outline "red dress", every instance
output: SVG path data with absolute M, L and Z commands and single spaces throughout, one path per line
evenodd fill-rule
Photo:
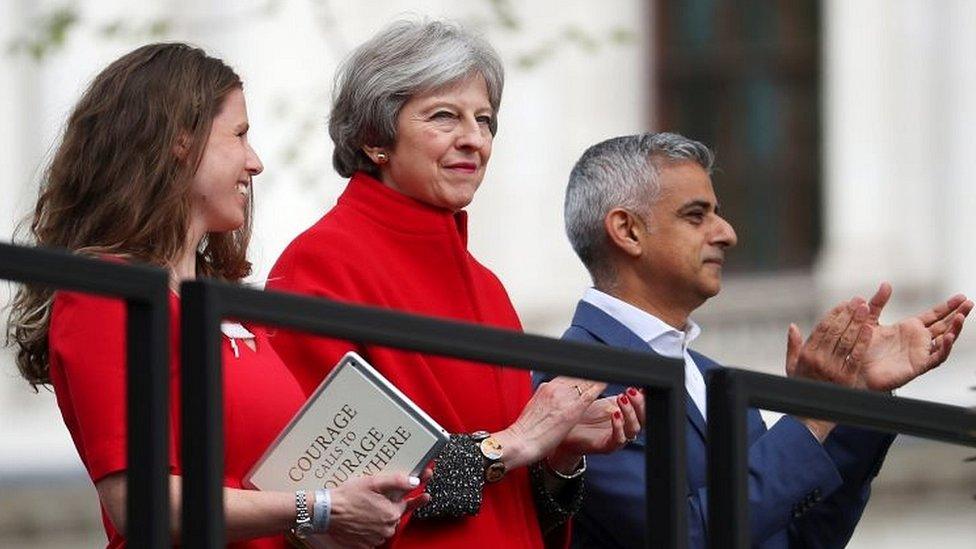
M 120 300 L 70 292 L 57 292 L 52 309 L 49 338 L 51 380 L 63 418 L 81 458 L 93 482 L 126 469 L 125 356 L 125 306 Z M 263 330 L 248 326 L 255 337 L 255 351 L 238 339 L 236 357 L 227 337 L 223 337 L 225 416 L 225 487 L 240 488 L 243 477 L 304 402 L 304 395 L 294 378 L 272 349 Z M 181 471 L 179 455 L 179 298 L 171 293 L 170 306 L 171 354 L 170 387 L 172 397 L 170 411 L 171 438 L 170 451 L 170 472 L 178 476 Z M 283 535 L 229 545 L 250 548 L 288 547 Z M 103 508 L 103 523 L 109 539 L 108 547 L 124 547 L 125 541 L 114 528 Z
M 288 246 L 270 273 L 269 288 L 521 331 L 520 321 L 500 281 L 467 251 L 466 212 L 455 213 L 426 205 L 389 188 L 364 173 L 356 173 L 332 210 Z M 532 394 L 529 372 L 444 357 L 308 336 L 280 329 L 270 340 L 307 392 L 312 391 L 346 351 L 356 349 L 449 432 L 499 431 L 514 422 Z M 397 547 L 539 547 L 543 545 L 526 468 L 511 471 L 498 483 L 486 485 L 481 510 L 476 516 L 453 520 L 404 522 L 390 545 Z

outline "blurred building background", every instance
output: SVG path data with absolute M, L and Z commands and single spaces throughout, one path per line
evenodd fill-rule
M 705 328 L 698 348 L 732 365 L 781 374 L 786 326 L 791 320 L 806 328 L 838 299 L 870 294 L 883 279 L 896 288 L 886 319 L 898 319 L 959 291 L 976 296 L 976 248 L 969 239 L 976 228 L 976 170 L 969 140 L 976 125 L 976 3 L 969 0 L 796 0 L 647 0 L 479 1 L 285 0 L 52 1 L 8 0 L 0 2 L 0 167 L 0 238 L 8 240 L 35 200 L 37 184 L 68 112 L 94 74 L 113 59 L 141 43 L 157 39 L 190 41 L 227 60 L 244 78 L 252 128 L 251 140 L 267 167 L 255 184 L 257 211 L 252 255 L 259 285 L 284 245 L 332 205 L 345 184 L 331 169 L 331 145 L 325 129 L 333 73 L 347 51 L 399 15 L 452 18 L 483 31 L 504 56 L 508 78 L 490 170 L 471 210 L 470 247 L 504 281 L 529 332 L 559 336 L 588 280 L 562 233 L 562 194 L 571 165 L 588 145 L 611 136 L 650 130 L 675 130 L 713 146 L 719 154 L 715 188 L 741 243 L 730 255 L 724 291 L 696 315 Z M 5 352 L 0 357 L 0 547 L 66 547 L 103 545 L 95 493 L 81 466 L 49 392 L 31 393 Z M 900 437 L 890 453 L 852 547 L 972 547 L 976 538 L 976 465 L 962 462 L 971 450 Z M 976 338 L 969 327 L 946 365 L 902 390 L 899 395 L 965 406 L 976 405 Z M 0 305 L 10 298 L 10 286 L 2 286 Z

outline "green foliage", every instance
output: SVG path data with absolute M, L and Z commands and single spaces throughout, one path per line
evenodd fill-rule
M 79 19 L 77 8 L 73 4 L 56 7 L 49 12 L 38 17 L 32 22 L 33 32 L 31 36 L 16 38 L 8 45 L 8 51 L 13 54 L 24 53 L 36 61 L 41 61 L 49 54 L 61 49 L 64 45 L 71 30 L 78 25 Z
M 109 39 L 145 39 L 158 40 L 167 36 L 170 32 L 172 28 L 172 22 L 167 18 L 155 18 L 140 24 L 134 24 L 121 19 L 118 19 L 103 25 L 98 28 L 98 34 L 103 37 Z
M 70 34 L 78 29 L 82 17 L 75 2 L 55 7 L 34 19 L 27 27 L 24 35 L 13 40 L 8 46 L 8 52 L 14 54 L 26 54 L 36 62 L 42 62 L 49 56 L 63 49 Z M 625 46 L 636 42 L 636 32 L 632 29 L 617 26 L 604 36 L 592 34 L 579 25 L 570 25 L 552 37 L 515 56 L 516 67 L 527 70 L 532 69 L 547 61 L 569 45 L 587 53 L 596 53 L 605 45 Z M 133 41 L 162 39 L 168 37 L 173 29 L 173 20 L 168 17 L 156 17 L 143 21 L 134 21 L 121 18 L 102 24 L 95 29 L 97 35 L 103 39 Z M 481 0 L 487 4 L 494 26 L 504 32 L 519 34 L 523 32 L 525 27 L 510 0 Z M 279 11 L 283 4 L 282 0 L 268 0 L 255 12 L 262 17 L 270 17 Z M 327 0 L 307 0 L 320 10 L 328 10 Z
M 534 68 L 550 59 L 559 52 L 564 50 L 567 44 L 589 54 L 597 54 L 605 44 L 620 46 L 630 45 L 636 42 L 637 36 L 635 31 L 621 27 L 613 27 L 605 38 L 588 32 L 581 27 L 574 25 L 566 27 L 561 33 L 554 38 L 546 41 L 534 48 L 520 54 L 516 58 L 516 63 L 518 67 L 526 70 Z
M 499 26 L 510 31 L 521 31 L 521 24 L 514 11 L 509 0 L 486 0 Z
M 64 48 L 70 35 L 81 27 L 82 17 L 76 4 L 64 4 L 34 18 L 27 27 L 25 35 L 12 39 L 7 48 L 8 53 L 15 55 L 22 54 L 29 56 L 33 61 L 40 63 Z M 166 37 L 172 29 L 172 22 L 169 18 L 159 17 L 137 23 L 120 18 L 101 25 L 96 29 L 97 35 L 107 40 L 158 40 Z
M 26 24 L 21 35 L 8 44 L 8 54 L 25 55 L 37 63 L 43 63 L 64 49 L 73 33 L 87 32 L 93 39 L 108 42 L 116 41 L 128 44 L 178 38 L 174 32 L 177 21 L 171 16 L 121 17 L 106 21 L 93 21 L 90 13 L 85 18 L 84 4 L 73 0 L 65 0 L 64 4 L 49 9 Z M 570 49 L 593 55 L 608 47 L 628 46 L 637 42 L 637 32 L 632 28 L 616 27 L 603 32 L 595 32 L 587 28 L 585 21 L 560 28 L 547 29 L 548 36 L 530 36 L 531 44 L 513 55 L 514 69 L 533 70 Z M 303 145 L 320 130 L 321 122 L 315 114 L 300 111 L 283 98 L 279 98 L 275 105 L 278 123 L 287 125 L 289 139 L 280 146 L 279 164 L 296 169 L 309 162 L 307 148 Z M 528 26 L 511 0 L 480 0 L 489 13 L 486 26 L 504 37 L 523 37 Z M 320 30 L 337 55 L 344 55 L 350 45 L 343 42 L 338 28 L 342 23 L 332 15 L 331 3 L 343 0 L 305 0 L 316 14 Z M 285 0 L 266 0 L 236 15 L 239 21 L 272 18 L 283 10 Z M 299 179 L 318 180 L 317 172 Z M 602 9 L 597 1 L 593 0 L 593 9 Z

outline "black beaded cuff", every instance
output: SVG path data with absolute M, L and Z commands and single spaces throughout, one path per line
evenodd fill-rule
M 480 509 L 482 502 L 482 490 L 485 484 L 484 471 L 484 459 L 470 435 L 464 434 L 453 434 L 437 458 L 433 476 L 426 485 L 426 491 L 431 497 L 430 501 L 416 510 L 412 515 L 413 519 L 428 520 L 457 518 L 475 515 Z
M 584 494 L 584 484 L 582 476 L 566 481 L 557 494 L 553 494 L 546 489 L 544 477 L 546 473 L 542 461 L 529 466 L 529 471 L 538 518 L 541 530 L 546 534 L 563 524 L 574 514 L 579 511 L 582 505 Z

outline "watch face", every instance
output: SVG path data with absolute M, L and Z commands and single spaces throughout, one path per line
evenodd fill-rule
M 493 437 L 488 437 L 481 442 L 480 447 L 482 453 L 488 460 L 495 461 L 501 459 L 502 455 L 502 445 Z
M 488 466 L 485 472 L 485 478 L 487 482 L 491 483 L 499 481 L 503 477 L 506 472 L 506 467 L 504 463 L 497 461 Z

